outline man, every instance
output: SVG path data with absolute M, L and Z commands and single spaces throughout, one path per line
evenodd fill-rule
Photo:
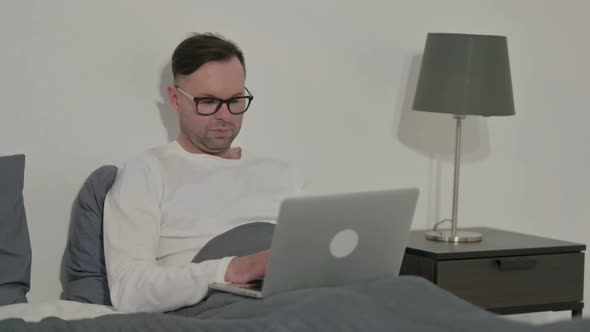
M 121 169 L 105 200 L 104 227 L 105 259 L 112 303 L 118 311 L 168 311 L 197 303 L 206 295 L 209 282 L 248 282 L 264 275 L 270 252 L 267 250 L 245 257 L 227 257 L 195 264 L 190 261 L 209 240 L 223 232 L 241 224 L 257 221 L 274 221 L 283 198 L 300 194 L 300 183 L 285 163 L 253 156 L 248 151 L 232 147 L 232 143 L 240 131 L 244 114 L 248 110 L 253 97 L 245 86 L 246 71 L 243 53 L 235 44 L 213 34 L 196 34 L 181 42 L 175 50 L 172 57 L 174 84 L 167 89 L 171 104 L 178 115 L 180 132 L 176 141 L 151 149 L 130 161 Z

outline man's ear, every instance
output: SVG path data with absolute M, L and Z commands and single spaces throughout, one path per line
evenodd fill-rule
M 176 112 L 178 112 L 180 107 L 179 103 L 180 103 L 179 97 L 180 98 L 178 91 L 174 85 L 170 85 L 167 87 L 167 91 L 170 103 Z

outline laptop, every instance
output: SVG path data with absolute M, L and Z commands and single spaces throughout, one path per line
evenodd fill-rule
M 336 286 L 397 276 L 399 273 L 419 193 L 417 188 L 402 189 L 291 198 L 285 199 L 281 205 L 271 244 L 271 252 L 265 278 L 248 284 L 212 283 L 208 288 L 255 298 L 262 298 L 275 294 L 299 289 Z

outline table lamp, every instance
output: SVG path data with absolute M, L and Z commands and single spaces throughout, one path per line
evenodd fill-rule
M 452 219 L 446 219 L 437 223 L 432 231 L 427 232 L 425 236 L 430 240 L 448 242 L 477 242 L 482 240 L 482 234 L 458 230 L 457 216 L 458 212 L 459 177 L 461 142 L 461 129 L 462 121 L 467 115 L 496 116 L 515 115 L 508 50 L 506 36 L 438 33 L 428 33 L 414 100 L 413 109 L 419 111 L 452 114 L 456 122 L 454 177 L 452 208 Z M 437 226 L 447 221 L 451 221 L 451 229 L 439 230 Z

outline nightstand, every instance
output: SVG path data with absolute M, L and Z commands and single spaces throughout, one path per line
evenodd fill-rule
M 411 231 L 400 274 L 421 276 L 469 302 L 492 312 L 500 314 L 512 314 L 545 311 L 556 311 L 571 310 L 573 317 L 581 316 L 583 308 L 584 257 L 585 245 L 489 228 L 464 228 L 483 234 L 483 241 L 478 243 L 446 243 L 427 240 L 424 236 L 425 231 Z

